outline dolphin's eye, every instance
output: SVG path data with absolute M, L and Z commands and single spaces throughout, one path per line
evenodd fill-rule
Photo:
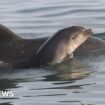
M 77 36 L 78 35 L 73 35 L 72 37 L 73 41 Z

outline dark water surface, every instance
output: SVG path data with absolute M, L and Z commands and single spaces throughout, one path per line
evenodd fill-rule
M 60 65 L 56 67 L 47 68 L 39 69 L 15 70 L 11 71 L 12 70 L 7 70 L 7 72 L 0 72 L 0 90 L 10 90 L 14 92 L 14 97 L 0 97 L 0 105 L 105 105 L 105 61 L 104 56 L 100 56 L 100 58 L 94 59 L 94 58 L 78 61 L 74 60 L 69 64 Z M 74 25 L 79 25 L 87 27 L 93 29 L 94 33 L 100 33 L 96 35 L 101 38 L 105 39 L 105 0 L 0 0 L 0 23 L 5 25 L 8 27 L 20 36 L 24 38 L 32 38 L 48 36 L 54 34 L 58 30 L 62 28 Z

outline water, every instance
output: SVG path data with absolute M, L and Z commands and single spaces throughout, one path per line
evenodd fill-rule
M 14 92 L 14 97 L 0 97 L 0 105 L 105 105 L 105 71 L 104 66 L 105 68 L 105 60 L 103 55 L 102 57 L 95 59 L 84 59 L 80 61 L 76 61 L 74 60 L 71 64 L 61 65 L 57 67 L 45 68 L 39 69 L 15 70 L 4 72 L 0 72 L 0 90 L 10 90 Z M 40 37 L 49 36 L 53 34 L 58 30 L 62 28 L 74 25 L 79 25 L 87 27 L 92 28 L 94 33 L 99 33 L 95 36 L 105 39 L 105 33 L 104 35 L 105 29 L 105 1 L 103 0 L 48 0 L 0 0 L 0 23 L 5 25 L 20 36 L 24 38 L 33 38 Z

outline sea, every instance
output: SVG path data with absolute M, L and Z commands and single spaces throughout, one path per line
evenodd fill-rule
M 79 61 L 75 59 L 69 64 L 63 64 L 58 66 L 38 68 L 22 69 L 17 70 L 13 69 L 6 72 L 0 72 L 0 105 L 105 105 L 105 55 L 98 59 L 91 58 L 91 56 L 85 59 L 85 58 Z M 76 25 L 81 26 L 92 29 L 95 37 L 98 37 L 104 40 L 105 38 L 105 0 L 0 0 L 0 23 L 6 26 L 15 33 L 19 36 L 26 39 L 32 39 L 42 37 L 51 36 L 59 30 L 68 27 Z

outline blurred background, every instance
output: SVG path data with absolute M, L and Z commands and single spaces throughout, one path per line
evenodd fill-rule
M 104 32 L 105 22 L 105 1 L 103 0 L 56 0 L 52 1 L 46 0 L 6 0 L 0 0 L 0 23 L 5 25 L 11 29 L 15 32 L 23 37 L 28 38 L 32 38 L 42 36 L 47 36 L 51 35 L 55 32 L 62 28 L 74 25 L 79 25 L 88 27 L 93 29 L 94 33 Z

